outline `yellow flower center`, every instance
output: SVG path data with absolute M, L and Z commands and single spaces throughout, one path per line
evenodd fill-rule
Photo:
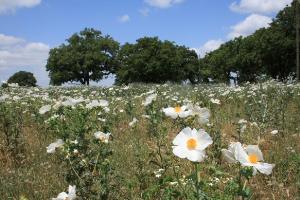
M 258 161 L 258 156 L 254 154 L 249 154 L 248 158 L 249 162 L 250 162 L 254 164 L 256 164 Z
M 182 111 L 181 107 L 178 106 L 174 108 L 176 113 L 178 113 Z
M 197 145 L 197 141 L 194 139 L 192 138 L 190 139 L 186 142 L 187 146 L 187 147 L 189 150 L 193 150 L 196 149 Z

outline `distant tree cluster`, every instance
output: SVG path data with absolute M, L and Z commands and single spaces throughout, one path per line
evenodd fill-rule
M 263 28 L 258 30 L 253 34 L 247 37 L 239 37 L 225 43 L 218 49 L 208 54 L 203 58 L 198 58 L 196 52 L 184 46 L 178 45 L 170 41 L 162 41 L 156 37 L 146 37 L 138 39 L 134 44 L 127 43 L 122 46 L 110 36 L 105 36 L 99 31 L 87 28 L 80 32 L 73 35 L 68 39 L 66 44 L 63 44 L 56 48 L 51 49 L 46 67 L 53 85 L 60 85 L 67 82 L 79 82 L 83 84 L 89 85 L 90 81 L 99 81 L 110 74 L 115 74 L 117 84 L 126 84 L 134 82 L 155 83 L 164 83 L 168 81 L 178 83 L 185 81 L 192 83 L 196 83 L 207 82 L 211 79 L 217 82 L 227 82 L 231 77 L 231 72 L 237 72 L 239 81 L 242 82 L 248 81 L 255 82 L 258 75 L 265 74 L 273 78 L 285 79 L 293 72 L 295 72 L 295 34 L 295 2 L 291 6 L 287 7 L 280 11 L 268 28 Z
M 67 82 L 79 82 L 88 86 L 90 81 L 98 81 L 109 74 L 114 72 L 117 65 L 116 55 L 119 49 L 119 43 L 114 40 L 109 36 L 103 36 L 101 32 L 94 29 L 88 29 L 86 28 L 78 34 L 77 32 L 67 40 L 67 44 L 63 44 L 56 48 L 51 49 L 49 55 L 46 67 L 46 70 L 49 71 L 50 83 L 54 85 L 60 85 Z
M 117 79 L 116 82 L 119 83 L 146 82 L 144 83 L 163 83 L 167 81 L 179 83 L 180 82 L 188 79 L 192 82 L 194 82 L 194 78 L 191 73 L 194 67 L 198 65 L 198 58 L 196 53 L 183 46 L 179 46 L 172 42 L 168 41 L 162 41 L 155 37 L 145 37 L 138 40 L 136 44 L 128 44 L 123 45 L 118 55 L 119 65 L 116 75 Z
M 296 46 L 295 9 L 295 1 L 291 6 L 287 7 L 278 13 L 276 17 L 271 24 L 269 28 L 263 28 L 258 30 L 253 34 L 247 37 L 239 37 L 225 43 L 218 49 L 205 56 L 201 61 L 200 68 L 208 70 L 209 76 L 215 80 L 222 81 L 227 81 L 230 77 L 230 72 L 238 72 L 240 82 L 249 81 L 251 82 L 256 81 L 256 77 L 261 74 L 264 74 L 273 78 L 286 79 L 291 73 L 296 71 L 296 54 L 295 50 Z
M 7 83 L 9 84 L 16 83 L 20 86 L 22 86 L 35 87 L 37 82 L 36 79 L 32 73 L 24 71 L 20 71 L 14 74 L 8 79 Z

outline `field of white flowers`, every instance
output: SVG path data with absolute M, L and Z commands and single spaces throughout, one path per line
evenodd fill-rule
M 240 87 L 228 87 L 224 85 L 147 85 L 135 84 L 127 86 L 106 88 L 90 87 L 51 87 L 46 89 L 36 88 L 9 87 L 0 89 L 0 199 L 40 200 L 45 199 L 69 200 L 77 199 L 203 199 L 299 199 L 300 195 L 300 85 L 270 81 L 257 84 L 247 84 Z

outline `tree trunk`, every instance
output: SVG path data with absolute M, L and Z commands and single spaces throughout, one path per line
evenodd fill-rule
M 89 80 L 90 76 L 89 78 L 89 72 L 86 72 L 85 70 L 84 75 L 84 85 L 90 86 L 89 85 Z

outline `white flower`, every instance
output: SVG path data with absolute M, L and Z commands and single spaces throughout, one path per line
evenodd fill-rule
M 3 94 L 5 95 L 0 96 L 0 102 L 5 101 L 8 97 L 9 99 L 9 95 Z
M 146 97 L 145 101 L 143 101 L 142 105 L 147 106 L 152 103 L 152 101 L 156 100 L 157 96 L 157 94 L 153 94 L 149 95 L 148 97 Z
M 102 107 L 107 107 L 109 104 L 110 103 L 106 100 L 102 100 L 102 98 L 99 102 L 99 105 Z
M 271 134 L 274 135 L 278 134 L 278 130 L 275 130 L 271 131 Z
M 86 106 L 87 109 L 91 109 L 97 107 L 107 107 L 109 105 L 108 101 L 104 100 L 99 100 L 101 101 L 96 100 L 92 100 L 91 102 L 86 105 Z
M 177 135 L 173 141 L 173 153 L 177 156 L 181 158 L 186 158 L 191 161 L 196 162 L 200 162 L 204 160 L 205 156 L 205 148 L 212 144 L 213 142 L 210 136 L 202 129 L 198 131 L 195 129 L 192 130 L 190 127 L 186 127 L 188 128 L 185 128 Z
M 101 142 L 108 143 L 110 135 L 112 134 L 110 133 L 104 133 L 100 131 L 95 133 L 94 132 L 94 136 L 95 136 L 97 140 L 98 138 Z
M 188 104 L 188 108 L 192 111 L 192 115 L 194 115 L 198 116 L 198 122 L 201 124 L 207 124 L 209 121 L 210 113 L 209 109 L 205 108 L 202 108 L 196 105 L 194 105 L 190 104 L 189 106 Z
M 163 169 L 159 169 L 155 171 L 154 172 L 156 178 L 160 178 L 162 176 L 162 172 L 163 174 L 165 170 Z
M 221 104 L 219 99 L 215 99 L 211 98 L 210 100 L 212 103 L 220 105 Z
M 252 166 L 254 170 L 254 175 L 256 174 L 256 170 L 257 170 L 264 174 L 269 175 L 272 173 L 272 170 L 275 165 L 262 162 L 260 162 L 264 160 L 263 155 L 261 151 L 257 145 L 249 145 L 244 148 L 242 147 L 241 143 L 237 142 L 235 143 L 231 143 L 228 149 L 229 150 L 223 149 L 222 148 L 222 152 L 224 159 L 230 163 L 233 163 L 240 162 L 242 166 Z
M 51 105 L 44 105 L 46 106 L 42 106 L 39 110 L 39 112 L 41 115 L 46 113 L 50 111 L 51 109 Z
M 107 107 L 105 107 L 103 108 L 106 113 L 107 113 L 111 110 Z
M 187 108 L 189 107 L 185 106 L 181 106 L 183 107 L 178 106 L 176 107 L 172 107 L 164 108 L 163 111 L 167 117 L 168 116 L 172 118 L 172 119 L 176 119 L 177 117 L 184 118 L 185 118 L 192 114 L 192 111 Z
M 69 185 L 68 191 L 68 195 L 66 192 L 59 193 L 59 194 L 56 198 L 52 198 L 52 200 L 74 200 L 76 197 L 76 186 L 73 186 Z
M 129 126 L 133 126 L 137 121 L 138 123 L 138 121 L 134 116 L 133 120 L 129 123 Z
M 60 146 L 64 145 L 64 141 L 61 139 L 59 139 L 55 142 L 50 144 L 47 148 L 47 153 L 54 153 L 56 149 L 57 148 L 62 147 Z
M 84 101 L 86 101 L 81 97 L 77 99 L 73 99 L 75 98 L 68 97 L 67 100 L 61 103 L 63 106 L 71 106 L 71 107 L 75 106 L 75 105 L 80 103 Z
M 238 124 L 246 124 L 247 122 L 248 121 L 244 119 L 240 119 L 238 122 Z

